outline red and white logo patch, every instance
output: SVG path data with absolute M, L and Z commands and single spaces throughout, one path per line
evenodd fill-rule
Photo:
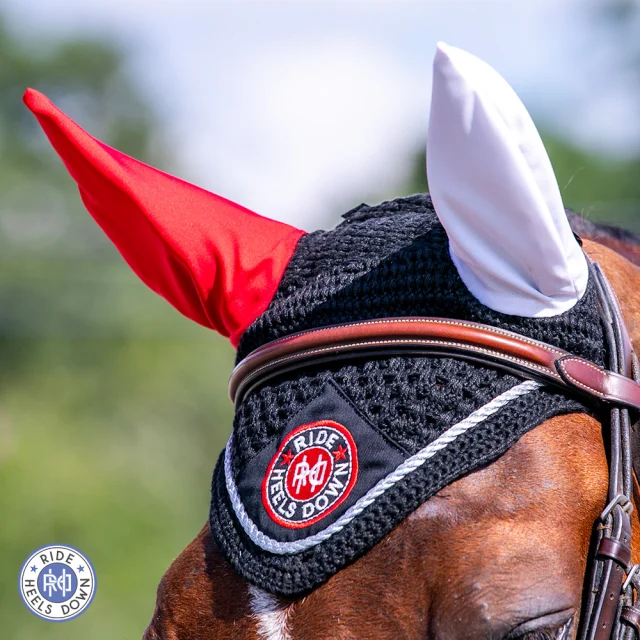
M 280 525 L 291 528 L 303 528 L 316 523 L 334 510 L 347 498 L 357 479 L 358 465 L 356 445 L 349 431 L 342 424 L 327 420 L 303 425 L 293 430 L 283 441 L 268 467 L 262 486 L 262 502 L 270 517 Z

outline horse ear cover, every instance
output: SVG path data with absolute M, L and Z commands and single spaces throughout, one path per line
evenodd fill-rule
M 495 311 L 525 317 L 551 317 L 567 311 L 583 296 L 587 284 L 588 268 L 584 255 L 570 229 L 554 171 L 537 129 L 523 104 L 509 84 L 489 65 L 465 51 L 440 43 L 433 62 L 433 85 L 427 149 L 427 172 L 431 196 L 437 214 L 448 235 L 450 254 L 465 285 L 478 300 Z
M 363 555 L 444 486 L 498 458 L 525 433 L 553 415 L 588 410 L 580 401 L 549 387 L 531 389 L 496 412 L 487 412 L 487 403 L 520 385 L 519 379 L 480 364 L 444 357 L 405 357 L 397 356 L 323 365 L 270 380 L 247 396 L 236 409 L 232 440 L 219 459 L 213 475 L 209 524 L 212 536 L 223 557 L 243 579 L 271 593 L 300 597 Z M 566 313 L 540 319 L 496 313 L 456 274 L 460 266 L 448 257 L 457 241 L 465 248 L 474 220 L 445 217 L 462 212 L 438 197 L 440 224 L 430 197 L 422 194 L 369 207 L 363 204 L 349 212 L 335 229 L 308 234 L 261 218 L 225 200 L 149 168 L 95 141 L 38 93 L 29 91 L 25 97 L 80 187 L 85 204 L 143 280 L 191 318 L 239 341 L 239 360 L 260 345 L 321 326 L 393 316 L 445 316 L 456 320 L 480 322 L 547 342 L 603 365 L 602 332 L 593 280 L 578 303 Z M 320 420 L 332 420 L 350 432 L 357 449 L 357 476 L 350 495 L 323 519 L 304 528 L 286 528 L 269 516 L 262 499 L 273 457 L 291 432 Z M 447 136 L 460 133 L 443 130 L 440 150 L 431 137 L 432 151 L 446 163 L 444 176 L 428 175 L 438 196 L 465 199 L 472 168 L 455 155 L 445 158 Z M 508 209 L 507 196 L 497 188 L 494 201 L 479 209 L 479 230 L 492 229 L 492 240 L 473 239 L 495 251 L 496 226 Z M 335 526 L 342 517 L 393 474 L 393 482 L 350 522 Z M 460 434 L 427 458 L 424 452 L 453 428 Z M 459 428 L 473 414 L 483 419 L 465 431 Z M 485 161 L 494 161 L 486 146 L 482 151 Z M 514 287 L 516 300 L 526 293 Z M 254 527 L 241 515 L 240 504 Z M 466 239 L 454 232 L 467 229 Z
M 151 167 L 113 149 L 92 137 L 39 92 L 28 88 L 23 101 L 34 114 L 71 175 L 76 181 L 85 206 L 131 267 L 146 284 L 189 318 L 228 337 L 236 347 L 245 330 L 269 305 L 300 238 L 305 232 L 285 224 L 262 217 L 232 202 Z

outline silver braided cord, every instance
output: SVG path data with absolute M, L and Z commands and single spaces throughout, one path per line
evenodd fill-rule
M 232 471 L 231 456 L 233 435 L 229 439 L 225 451 L 224 471 L 227 491 L 235 514 L 245 532 L 256 545 L 265 550 L 278 555 L 294 554 L 311 548 L 325 541 L 340 531 L 384 493 L 410 473 L 422 466 L 427 460 L 446 447 L 460 436 L 484 421 L 513 401 L 540 388 L 543 384 L 533 381 L 525 381 L 501 394 L 457 424 L 452 426 L 437 439 L 417 453 L 406 460 L 391 473 L 381 480 L 344 513 L 337 521 L 325 529 L 303 540 L 281 542 L 265 535 L 249 517 L 240 498 Z

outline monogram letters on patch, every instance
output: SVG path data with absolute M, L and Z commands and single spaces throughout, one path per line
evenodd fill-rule
M 342 424 L 329 420 L 302 425 L 291 431 L 283 441 L 268 467 L 262 486 L 262 502 L 269 516 L 279 525 L 290 528 L 302 528 L 314 524 L 329 514 L 346 499 L 356 482 L 358 471 L 357 448 L 351 433 Z

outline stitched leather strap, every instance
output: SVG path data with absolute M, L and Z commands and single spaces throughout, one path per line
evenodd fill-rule
M 626 544 L 613 538 L 606 537 L 601 539 L 597 553 L 598 556 L 610 558 L 618 563 L 626 570 L 629 568 L 631 561 L 631 548 Z
M 626 607 L 622 609 L 621 618 L 623 620 L 630 626 L 632 627 L 638 637 L 640 637 L 640 610 L 634 606 L 635 607 Z
M 375 320 L 337 325 L 301 332 L 267 344 L 249 354 L 234 370 L 229 383 L 229 393 L 236 406 L 249 391 L 276 375 L 321 363 L 364 356 L 413 355 L 445 355 L 488 363 L 525 377 L 545 381 L 600 401 L 640 409 L 640 385 L 631 379 L 604 369 L 587 360 L 571 354 L 559 348 L 493 327 L 477 323 L 440 318 L 408 317 Z

